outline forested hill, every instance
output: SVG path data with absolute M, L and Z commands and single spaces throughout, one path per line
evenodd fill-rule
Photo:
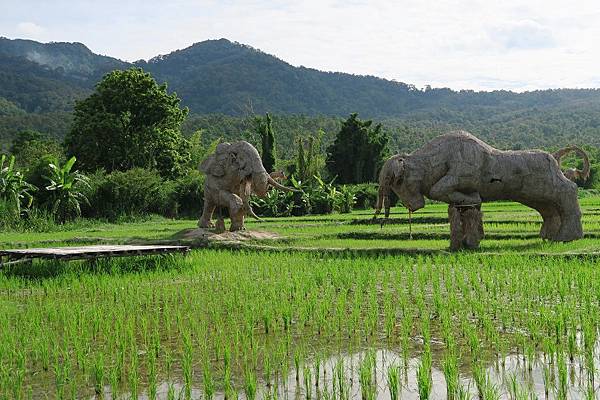
M 600 144 L 600 91 L 567 89 L 538 91 L 520 94 L 507 91 L 481 92 L 434 89 L 420 90 L 409 84 L 372 77 L 320 71 L 303 67 L 296 67 L 254 48 L 223 39 L 204 41 L 166 55 L 133 63 L 95 54 L 81 43 L 40 43 L 28 40 L 13 40 L 0 38 L 0 143 L 5 142 L 18 131 L 31 128 L 59 137 L 68 129 L 72 107 L 75 101 L 88 95 L 99 80 L 108 71 L 138 66 L 151 73 L 158 81 L 167 83 L 170 91 L 176 91 L 194 115 L 220 114 L 240 117 L 254 113 L 270 112 L 277 115 L 291 115 L 345 117 L 352 112 L 358 112 L 361 117 L 396 121 L 390 125 L 392 136 L 400 135 L 405 123 L 413 127 L 436 127 L 432 131 L 453 127 L 465 128 L 489 138 L 493 143 L 543 146 L 549 143 L 560 143 L 585 137 L 589 143 Z M 290 136 L 301 133 L 296 131 L 282 133 Z M 405 142 L 406 138 L 395 137 L 397 143 Z

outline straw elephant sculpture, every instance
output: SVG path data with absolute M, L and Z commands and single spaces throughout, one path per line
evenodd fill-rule
M 424 207 L 426 198 L 447 203 L 452 207 L 478 209 L 483 202 L 501 200 L 513 200 L 536 210 L 541 214 L 543 221 L 539 237 L 553 241 L 566 242 L 583 238 L 580 209 L 577 196 L 577 185 L 565 176 L 553 155 L 540 150 L 502 151 L 494 148 L 465 131 L 456 131 L 436 137 L 421 148 L 407 155 L 399 154 L 388 159 L 383 166 L 379 178 L 379 190 L 375 216 L 384 208 L 386 219 L 389 215 L 389 194 L 392 189 L 403 204 L 411 212 Z
M 256 217 L 249 203 L 249 195 L 254 194 L 260 197 L 266 196 L 269 187 L 290 191 L 296 190 L 281 185 L 268 174 L 263 165 L 259 154 L 255 147 L 245 141 L 240 141 L 231 143 L 222 143 L 217 146 L 215 152 L 206 158 L 201 164 L 199 169 L 206 175 L 204 186 L 204 203 L 203 212 L 198 224 L 202 228 L 215 227 L 211 220 L 214 212 L 219 207 L 227 207 L 231 221 L 230 231 L 236 231 L 244 229 L 244 219 L 247 214 Z M 223 225 L 222 216 L 219 212 L 218 224 Z

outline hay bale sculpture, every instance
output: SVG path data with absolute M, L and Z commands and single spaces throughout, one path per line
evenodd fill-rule
M 465 131 L 457 131 L 438 136 L 421 148 L 407 155 L 399 154 L 388 159 L 383 166 L 379 178 L 379 190 L 375 218 L 384 207 L 386 219 L 389 215 L 389 194 L 392 189 L 409 212 L 413 212 L 425 206 L 425 197 L 449 204 L 449 218 L 451 229 L 451 249 L 456 250 L 462 248 L 477 248 L 483 235 L 481 203 L 499 200 L 512 200 L 537 210 L 542 216 L 543 222 L 539 237 L 552 241 L 569 242 L 583 237 L 580 208 L 577 197 L 577 185 L 566 177 L 553 155 L 540 150 L 502 151 L 494 148 Z

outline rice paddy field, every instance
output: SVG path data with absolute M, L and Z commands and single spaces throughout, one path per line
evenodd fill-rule
M 515 203 L 492 203 L 483 207 L 486 236 L 479 251 L 448 253 L 449 232 L 445 206 L 434 204 L 413 215 L 409 226 L 407 212 L 394 208 L 391 221 L 382 227 L 371 221 L 372 211 L 357 211 L 350 214 L 266 219 L 263 223 L 248 222 L 248 229 L 279 233 L 279 240 L 211 244 L 182 256 L 127 258 L 70 263 L 42 262 L 16 265 L 0 271 L 0 398 L 29 399 L 97 398 L 116 399 L 364 399 L 600 399 L 600 270 L 596 264 L 600 250 L 600 198 L 581 199 L 586 238 L 572 243 L 547 243 L 537 237 L 541 220 L 535 212 Z M 1 232 L 0 248 L 168 241 L 183 229 L 194 228 L 196 221 L 153 219 L 127 224 L 81 223 L 50 232 Z

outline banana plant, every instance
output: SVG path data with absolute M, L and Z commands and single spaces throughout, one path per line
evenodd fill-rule
M 0 197 L 13 206 L 18 215 L 23 211 L 31 206 L 33 198 L 32 192 L 36 191 L 36 187 L 25 181 L 21 172 L 15 169 L 15 157 L 13 156 L 8 157 L 5 155 L 0 155 Z
M 341 213 L 349 213 L 352 211 L 353 207 L 356 202 L 356 197 L 354 192 L 351 188 L 346 185 L 342 185 L 339 189 L 334 199 L 334 209 Z
M 43 176 L 49 183 L 45 188 L 49 191 L 54 192 L 52 211 L 60 222 L 64 222 L 74 216 L 78 217 L 81 216 L 81 203 L 90 204 L 83 191 L 84 188 L 90 188 L 89 182 L 89 178 L 76 170 L 72 171 L 76 159 L 73 155 L 62 167 L 58 161 L 49 164 L 50 176 Z

